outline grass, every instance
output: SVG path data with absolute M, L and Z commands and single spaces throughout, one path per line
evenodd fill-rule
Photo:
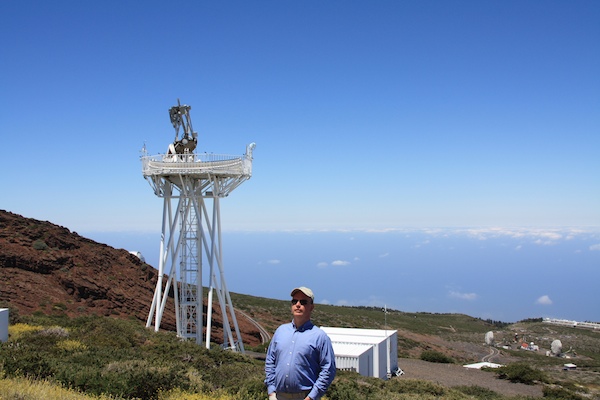
M 63 315 L 50 316 L 39 313 L 24 317 L 9 327 L 10 341 L 0 345 L 0 399 L 119 399 L 186 400 L 248 400 L 265 397 L 263 363 L 240 354 L 222 351 L 217 346 L 209 351 L 190 342 L 181 341 L 172 333 L 149 330 L 137 321 L 100 317 L 83 317 L 71 319 Z M 399 330 L 398 341 L 399 354 L 404 356 L 416 348 L 429 351 L 438 358 L 442 357 L 425 342 L 426 338 L 443 339 L 444 343 L 467 342 L 481 346 L 485 333 L 493 329 L 497 338 L 512 338 L 516 330 L 542 346 L 560 336 L 564 346 L 573 346 L 580 356 L 577 370 L 565 374 L 560 367 L 566 360 L 555 357 L 546 357 L 538 353 L 513 350 L 501 350 L 533 368 L 547 373 L 548 386 L 545 390 L 548 398 L 573 398 L 600 387 L 600 333 L 528 321 L 504 327 L 461 314 L 408 313 L 390 310 L 385 319 L 381 309 L 370 307 L 345 307 L 317 304 L 314 315 L 316 325 Z M 404 377 L 384 381 L 348 372 L 339 372 L 325 400 L 465 399 L 516 399 L 475 386 L 446 388 L 432 382 L 412 380 Z M 282 323 L 290 321 L 289 302 L 276 300 L 231 293 L 233 303 L 272 332 Z
M 106 400 L 115 398 L 104 396 L 92 396 L 68 389 L 54 383 L 44 380 L 35 380 L 20 377 L 16 378 L 8 378 L 0 379 L 0 399 L 5 400 L 37 400 L 41 399 L 50 400 Z
M 101 395 L 98 396 L 86 394 L 70 389 L 65 388 L 55 383 L 50 382 L 46 380 L 33 380 L 25 378 L 5 378 L 0 380 L 0 399 L 5 400 L 37 400 L 41 399 L 48 400 L 116 400 L 120 397 Z M 235 396 L 224 394 L 213 393 L 209 395 L 196 393 L 189 393 L 178 389 L 172 391 L 159 393 L 158 400 L 236 400 Z
M 188 341 L 181 341 L 171 333 L 151 331 L 135 321 L 92 316 L 70 319 L 63 317 L 33 316 L 27 318 L 31 325 L 21 323 L 12 327 L 9 342 L 0 345 L 0 373 L 6 377 L 0 380 L 2 389 L 0 399 L 143 399 L 164 400 L 193 399 L 252 400 L 265 396 L 263 364 L 244 355 L 223 351 L 217 347 L 207 350 Z M 364 377 L 354 373 L 340 373 L 325 400 L 337 400 L 369 398 L 370 400 L 428 398 L 467 399 L 467 395 L 427 382 L 404 382 L 401 390 L 398 381 L 385 382 L 379 379 Z

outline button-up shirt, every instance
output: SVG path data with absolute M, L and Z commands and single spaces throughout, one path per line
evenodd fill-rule
M 324 394 L 336 375 L 335 358 L 330 339 L 324 331 L 316 327 L 310 320 L 298 328 L 292 323 L 282 325 L 276 330 L 268 349 L 265 366 L 266 382 L 268 393 L 276 392 L 297 393 L 295 392 L 310 391 L 308 397 L 314 400 L 318 399 Z

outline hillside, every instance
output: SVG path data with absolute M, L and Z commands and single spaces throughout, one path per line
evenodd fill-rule
M 83 237 L 63 227 L 0 210 L 0 307 L 10 307 L 12 317 L 36 314 L 79 316 L 92 314 L 120 319 L 134 319 L 145 324 L 157 279 L 157 270 L 123 249 L 116 249 Z M 391 309 L 385 317 L 381 309 L 370 307 L 345 307 L 317 304 L 313 316 L 315 324 L 327 326 L 393 329 L 398 331 L 398 352 L 401 367 L 406 368 L 407 376 L 453 387 L 463 380 L 458 379 L 463 371 L 459 365 L 484 360 L 504 364 L 523 361 L 550 374 L 554 379 L 575 382 L 597 392 L 600 387 L 600 332 L 556 326 L 549 326 L 537 320 L 523 321 L 515 324 L 487 321 L 460 314 L 409 313 Z M 262 352 L 265 345 L 261 343 L 261 334 L 249 319 L 256 320 L 270 335 L 281 323 L 290 321 L 289 302 L 235 293 L 231 293 L 240 329 L 246 348 Z M 566 359 L 544 356 L 554 339 L 560 339 L 567 350 L 571 348 L 579 369 L 566 375 L 561 369 Z M 443 383 L 440 372 L 430 365 L 421 365 L 419 359 L 424 351 L 436 351 L 455 361 L 455 373 L 444 365 L 443 372 L 448 375 L 448 383 Z M 220 308 L 214 306 L 212 340 L 218 344 L 222 339 Z M 161 328 L 170 331 L 174 330 L 174 303 L 170 297 Z M 511 391 L 499 388 L 492 375 L 484 374 L 479 377 L 479 384 L 505 394 Z M 535 342 L 541 349 L 537 352 L 519 350 L 519 344 L 514 341 L 515 333 L 523 340 Z M 484 334 L 493 330 L 495 341 L 500 345 L 494 348 L 484 345 Z M 483 377 L 492 381 L 484 385 Z M 511 390 L 518 388 L 513 383 Z
M 41 221 L 0 210 L 0 302 L 0 306 L 8 306 L 14 314 L 27 315 L 37 312 L 74 316 L 91 314 L 121 318 L 133 318 L 145 322 L 147 318 L 158 276 L 158 271 L 124 249 L 116 249 L 83 237 L 68 229 L 45 221 Z M 244 343 L 251 346 L 259 344 L 260 336 L 256 328 L 241 316 L 237 316 Z M 160 327 L 166 330 L 175 330 L 174 300 L 170 298 Z M 212 340 L 219 342 L 223 336 L 220 308 L 214 307 Z

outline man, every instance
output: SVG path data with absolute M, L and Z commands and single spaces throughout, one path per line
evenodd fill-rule
M 326 333 L 311 322 L 311 314 L 314 308 L 314 294 L 309 288 L 299 287 L 292 290 L 291 310 L 293 318 L 291 323 L 281 325 L 276 331 L 268 349 L 265 366 L 266 377 L 265 381 L 270 400 L 316 400 L 322 397 L 333 380 L 336 373 L 335 358 L 330 339 Z

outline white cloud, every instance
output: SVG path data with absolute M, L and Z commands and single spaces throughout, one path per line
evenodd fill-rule
M 575 227 L 547 228 L 542 227 L 538 228 L 530 227 L 491 227 L 469 228 L 456 227 L 454 228 L 418 228 L 366 228 L 344 229 L 340 228 L 318 229 L 272 229 L 258 230 L 261 232 L 273 232 L 302 233 L 306 234 L 315 233 L 332 232 L 355 233 L 403 233 L 407 236 L 416 233 L 421 233 L 436 237 L 448 237 L 452 235 L 466 235 L 485 240 L 489 238 L 495 238 L 503 236 L 507 236 L 513 238 L 545 238 L 548 240 L 571 240 L 579 236 L 600 233 L 600 227 L 581 228 Z M 356 237 L 352 236 L 348 240 L 356 240 Z
M 541 231 L 543 232 L 538 232 L 538 236 L 554 241 L 559 240 L 563 238 L 563 235 L 557 232 L 549 231 Z
M 540 245 L 548 246 L 553 245 L 555 245 L 557 242 L 554 240 L 548 240 L 538 239 L 533 242 L 534 243 Z
M 424 245 L 426 245 L 430 243 L 430 240 L 425 240 L 415 244 L 414 243 L 413 248 L 419 248 Z
M 267 261 L 268 264 L 276 265 L 281 263 L 281 261 L 277 259 L 272 259 Z
M 537 299 L 535 303 L 537 304 L 544 305 L 549 305 L 554 304 L 548 295 L 543 295 Z
M 381 258 L 384 258 L 389 256 L 389 253 L 385 253 L 378 256 Z
M 476 299 L 478 297 L 476 293 L 462 293 L 455 291 L 450 291 L 449 294 L 450 297 L 465 300 L 471 301 Z
M 516 250 L 518 251 L 522 249 L 522 245 L 518 245 L 515 247 L 515 251 Z
M 600 242 L 599 244 L 595 244 L 590 246 L 589 249 L 591 251 L 600 251 Z
M 336 260 L 332 262 L 331 265 L 336 266 L 345 266 L 350 265 L 350 261 Z
M 324 268 L 328 266 L 328 263 L 326 262 L 319 262 L 317 265 L 317 267 L 322 268 Z

